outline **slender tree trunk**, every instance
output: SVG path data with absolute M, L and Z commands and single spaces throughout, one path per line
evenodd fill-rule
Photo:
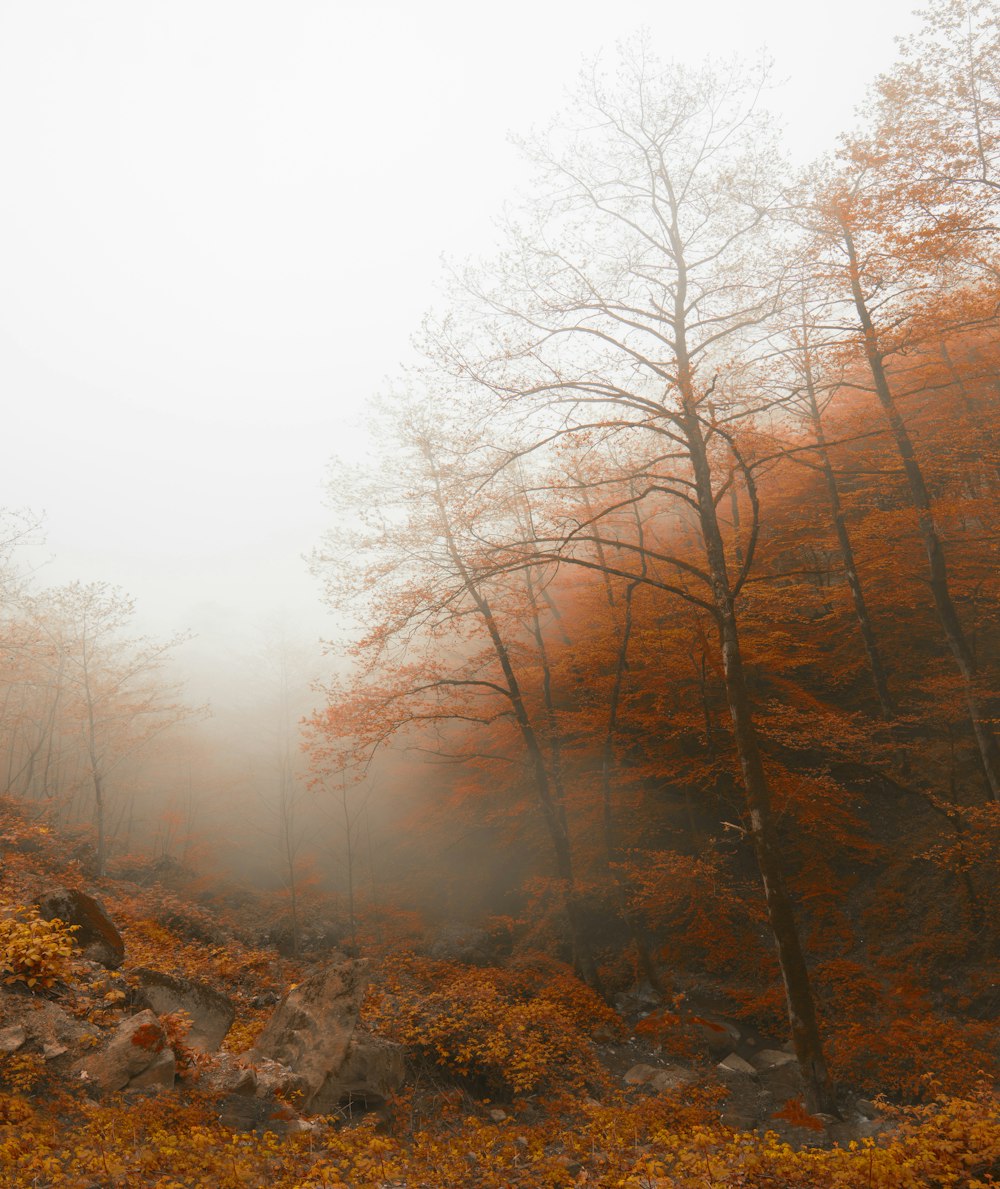
M 809 975 L 791 900 L 784 880 L 784 867 L 772 814 L 770 790 L 764 768 L 751 707 L 723 541 L 718 522 L 709 462 L 703 431 L 691 395 L 687 395 L 682 422 L 693 465 L 705 553 L 711 580 L 722 654 L 725 685 L 742 774 L 750 825 L 750 833 L 763 885 L 770 929 L 774 938 L 785 991 L 792 1042 L 805 1080 L 809 1108 L 836 1114 L 835 1096 L 824 1055 Z
M 962 679 L 965 699 L 991 797 L 1000 801 L 1000 747 L 993 732 L 989 714 L 976 687 L 976 662 L 952 598 L 944 548 L 934 520 L 931 498 L 907 428 L 892 393 L 872 318 L 861 286 L 859 266 L 853 238 L 847 227 L 842 224 L 843 237 L 850 264 L 850 279 L 854 303 L 863 333 L 865 351 L 878 399 L 886 418 L 908 482 L 912 502 L 917 512 L 918 526 L 928 561 L 931 591 L 946 639 Z
M 88 736 L 87 738 L 91 780 L 94 792 L 97 837 L 96 858 L 96 875 L 101 878 L 106 874 L 107 850 L 105 789 L 99 757 L 97 751 L 97 740 L 93 701 L 88 688 L 86 694 Z
M 344 819 L 345 837 L 345 851 L 348 901 L 348 914 L 352 948 L 356 951 L 357 939 L 355 894 L 354 849 L 354 827 L 350 815 L 346 785 L 342 785 L 342 806 Z
M 829 451 L 815 390 L 808 344 L 805 345 L 804 364 L 807 396 L 814 435 L 817 445 L 817 453 L 826 485 L 831 517 L 854 606 L 860 632 L 868 660 L 870 672 L 882 715 L 887 721 L 895 717 L 895 705 L 889 689 L 886 669 L 878 644 L 868 609 L 842 507 L 837 479 L 829 456 Z
M 289 893 L 292 925 L 292 948 L 294 958 L 299 956 L 301 943 L 295 849 L 293 807 L 285 802 L 285 795 L 282 793 L 282 846 L 285 863 Z
M 436 500 L 442 530 L 450 556 L 463 585 L 482 619 L 501 669 L 514 718 L 525 747 L 538 801 L 554 852 L 556 875 L 562 885 L 575 968 L 582 979 L 601 994 L 602 988 L 596 962 L 582 920 L 576 892 L 570 840 L 564 807 L 554 793 L 541 744 L 530 715 L 508 650 L 490 603 L 466 565 L 455 539 L 434 459 L 428 455 L 427 460 L 432 469 L 436 488 Z
M 607 865 L 618 892 L 619 910 L 633 944 L 641 971 L 654 990 L 662 992 L 663 986 L 653 960 L 647 940 L 628 903 L 628 890 L 621 873 L 622 857 L 618 843 L 613 801 L 614 774 L 616 767 L 615 743 L 624 678 L 628 668 L 628 654 L 633 622 L 633 600 L 636 583 L 630 583 L 626 590 L 624 615 L 619 638 L 614 679 L 610 698 L 602 756 L 602 801 L 604 836 Z M 613 603 L 608 609 L 614 614 Z

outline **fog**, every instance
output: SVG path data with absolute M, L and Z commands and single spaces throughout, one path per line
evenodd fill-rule
M 893 38 L 913 27 L 909 0 L 805 8 L 797 2 L 672 6 L 658 1 L 513 3 L 494 9 L 444 2 L 148 3 L 7 3 L 0 8 L 0 148 L 8 179 L 0 192 L 0 234 L 5 283 L 0 298 L 0 370 L 9 429 L 0 439 L 1 504 L 44 516 L 43 540 L 24 554 L 42 584 L 107 581 L 136 597 L 138 628 L 161 637 L 192 631 L 173 659 L 193 704 L 210 703 L 215 718 L 191 730 L 202 783 L 231 787 L 237 802 L 271 804 L 275 795 L 268 731 L 280 748 L 311 701 L 310 680 L 325 670 L 317 639 L 337 632 L 304 561 L 328 522 L 322 496 L 328 467 L 366 452 L 365 404 L 410 355 L 410 337 L 435 299 L 443 254 L 458 260 L 491 248 L 494 218 L 527 175 L 508 135 L 547 122 L 584 60 L 644 24 L 664 56 L 699 60 L 707 54 L 771 52 L 784 85 L 771 101 L 787 124 L 789 150 L 803 162 L 832 147 L 875 74 L 892 60 Z M 265 643 L 282 637 L 297 651 L 293 713 L 267 719 L 273 691 L 254 666 Z

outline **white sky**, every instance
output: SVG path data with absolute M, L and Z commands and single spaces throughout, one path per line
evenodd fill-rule
M 108 579 L 136 595 L 146 628 L 162 635 L 187 626 L 218 633 L 280 607 L 311 636 L 323 630 L 317 587 L 301 559 L 322 531 L 324 466 L 333 452 L 364 448 L 356 426 L 369 396 L 394 372 L 434 292 L 442 251 L 457 257 L 489 245 L 490 220 L 519 179 L 518 158 L 505 136 L 546 122 L 575 78 L 581 59 L 646 24 L 664 57 L 699 60 L 706 54 L 769 49 L 788 84 L 777 98 L 797 157 L 807 158 L 832 146 L 875 74 L 894 59 L 893 36 L 915 28 L 911 0 L 770 0 L 680 4 L 666 0 L 512 0 L 490 5 L 461 0 L 324 0 L 0 0 L 0 386 L 6 411 L 0 442 L 0 504 L 46 512 L 49 564 L 45 581 Z

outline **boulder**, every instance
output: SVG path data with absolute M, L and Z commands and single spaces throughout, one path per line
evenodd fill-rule
M 719 1079 L 726 1088 L 726 1097 L 721 1110 L 721 1123 L 738 1131 L 752 1130 L 762 1119 L 767 1117 L 773 1108 L 771 1096 L 762 1091 L 757 1081 L 744 1070 L 733 1070 L 722 1062 L 717 1068 Z
M 76 1071 L 97 1093 L 109 1093 L 121 1090 L 160 1087 L 168 1088 L 173 1085 L 176 1071 L 175 1058 L 162 1027 L 152 1011 L 145 1010 L 123 1022 L 115 1031 L 107 1045 L 101 1051 L 88 1055 L 77 1062 Z
M 47 920 L 59 919 L 66 923 L 77 927 L 74 937 L 85 958 L 98 963 L 108 969 L 117 969 L 124 962 L 125 948 L 121 934 L 99 901 L 78 889 L 61 888 L 48 891 L 36 901 L 40 916 Z
M 233 1130 L 266 1132 L 286 1134 L 297 1129 L 301 1121 L 296 1111 L 289 1106 L 289 1099 L 299 1099 L 305 1088 L 303 1079 L 284 1066 L 274 1061 L 263 1061 L 260 1066 L 244 1065 L 242 1060 L 227 1053 L 219 1053 L 204 1071 L 204 1084 L 217 1095 L 219 1119 L 226 1126 Z
M 782 1066 L 796 1061 L 794 1054 L 781 1050 L 765 1049 L 751 1055 L 749 1059 L 750 1063 L 756 1070 L 761 1071 Z
M 367 978 L 368 963 L 364 960 L 352 960 L 328 966 L 292 989 L 283 998 L 252 1049 L 244 1056 L 253 1063 L 276 1062 L 293 1072 L 302 1084 L 301 1108 L 309 1112 L 329 1112 L 345 1099 L 381 1101 L 402 1082 L 402 1051 L 396 1046 L 364 1034 L 354 1035 Z
M 630 1068 L 623 1078 L 625 1085 L 646 1085 L 656 1092 L 661 1093 L 695 1081 L 696 1077 L 693 1071 L 680 1066 L 653 1066 L 641 1063 Z
M 329 1077 L 311 1102 L 310 1109 L 316 1113 L 329 1114 L 345 1106 L 351 1108 L 360 1106 L 366 1110 L 377 1109 L 385 1106 L 387 1099 L 401 1087 L 405 1076 L 405 1055 L 403 1046 L 357 1029 L 351 1040 L 344 1062 L 339 1071 Z
M 791 1099 L 804 1099 L 806 1091 L 804 1079 L 798 1062 L 794 1060 L 760 1068 L 757 1073 L 761 1086 L 772 1095 L 779 1107 Z
M 649 1083 L 652 1089 L 658 1093 L 663 1093 L 667 1091 L 676 1089 L 682 1086 L 691 1084 L 697 1080 L 697 1075 L 691 1070 L 678 1066 L 672 1066 L 658 1071 Z
M 655 1067 L 644 1063 L 640 1063 L 633 1066 L 624 1074 L 623 1079 L 624 1084 L 629 1085 L 644 1085 L 649 1083 L 656 1075 L 658 1071 Z
M 756 1073 L 755 1067 L 735 1053 L 730 1053 L 727 1057 L 718 1063 L 718 1068 L 727 1072 L 754 1076 Z
M 697 1015 L 690 1015 L 685 1018 L 685 1023 L 694 1035 L 700 1039 L 712 1056 L 722 1057 L 734 1051 L 741 1041 L 741 1031 L 730 1021 Z
M 27 1033 L 22 1026 L 11 1026 L 0 1030 L 0 1054 L 11 1054 L 16 1052 L 27 1042 Z
M 219 1049 L 235 1018 L 234 1005 L 229 998 L 209 985 L 199 981 L 175 976 L 147 968 L 139 968 L 131 972 L 138 981 L 137 1003 L 161 1016 L 181 1010 L 190 1017 L 191 1027 L 185 1039 L 190 1047 L 202 1052 L 211 1053 Z

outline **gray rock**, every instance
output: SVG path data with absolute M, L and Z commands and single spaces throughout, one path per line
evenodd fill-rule
M 343 1102 L 364 1102 L 366 1107 L 384 1101 L 387 1094 L 401 1086 L 403 1078 L 403 1049 L 385 1040 L 356 1032 L 359 1011 L 367 980 L 367 962 L 359 960 L 330 965 L 289 991 L 246 1056 L 253 1063 L 275 1062 L 296 1077 L 301 1089 L 301 1106 L 304 1112 L 330 1113 Z
M 146 1010 L 124 1021 L 116 1030 L 103 1050 L 84 1057 L 77 1062 L 76 1071 L 78 1075 L 88 1081 L 97 1093 L 109 1093 L 128 1088 L 168 1087 L 173 1085 L 175 1069 L 174 1053 L 169 1048 L 163 1028 L 152 1011 Z
M 263 1061 L 259 1067 L 246 1066 L 229 1053 L 219 1053 L 203 1075 L 206 1086 L 219 1096 L 218 1110 L 220 1120 L 232 1130 L 285 1133 L 297 1113 L 289 1107 L 287 1098 L 302 1095 L 307 1088 L 303 1079 L 285 1066 L 271 1060 Z
M 730 1053 L 728 1056 L 718 1063 L 718 1068 L 733 1073 L 744 1074 L 750 1076 L 755 1076 L 757 1072 L 751 1064 L 735 1053 Z
M 109 969 L 118 969 L 124 960 L 125 948 L 121 934 L 102 905 L 97 899 L 78 889 L 59 888 L 47 892 L 36 901 L 40 916 L 47 920 L 59 919 L 78 928 L 73 936 L 84 957 Z
M 27 1032 L 23 1027 L 16 1025 L 0 1030 L 0 1053 L 9 1054 L 17 1052 L 27 1041 Z
M 140 968 L 132 972 L 139 982 L 138 1003 L 162 1016 L 177 1011 L 184 1011 L 191 1018 L 191 1027 L 184 1041 L 192 1048 L 209 1054 L 219 1049 L 235 1018 L 234 1005 L 229 998 L 207 984 L 195 980 L 177 977 L 151 969 Z
M 236 1064 L 229 1054 L 223 1054 L 227 1061 L 226 1065 L 219 1071 L 218 1085 L 220 1089 L 227 1093 L 240 1096 L 251 1097 L 257 1093 L 259 1082 L 257 1074 L 253 1067 L 243 1066 Z
M 26 1045 L 43 1053 L 48 1049 L 60 1048 L 82 1053 L 99 1035 L 92 1026 L 80 1022 L 54 1003 L 31 996 L 5 992 L 0 988 L 0 1018 L 4 1019 L 6 1026 L 0 1034 L 0 1052 L 16 1052 Z
M 698 1079 L 693 1071 L 677 1066 L 673 1066 L 658 1071 L 648 1084 L 658 1093 L 663 1093 L 694 1082 Z
M 344 1106 L 356 1107 L 360 1105 L 369 1110 L 384 1106 L 388 1098 L 402 1086 L 405 1075 L 405 1054 L 403 1046 L 357 1029 L 350 1042 L 345 1060 L 339 1071 L 329 1076 L 320 1090 L 313 1098 L 309 1109 L 317 1113 L 331 1113 Z
M 796 1061 L 795 1055 L 781 1050 L 765 1049 L 750 1056 L 749 1060 L 753 1067 L 759 1071 L 781 1066 Z
M 659 1071 L 657 1068 L 644 1063 L 640 1063 L 631 1067 L 625 1074 L 623 1078 L 624 1085 L 645 1085 L 652 1081 Z
M 740 1030 L 730 1022 L 698 1016 L 688 1018 L 686 1022 L 688 1027 L 700 1037 L 711 1055 L 718 1056 L 731 1053 L 740 1041 L 741 1037 Z
M 303 1108 L 308 1110 L 329 1081 L 337 1077 L 345 1064 L 356 1025 L 367 980 L 368 962 L 363 960 L 355 960 L 327 967 L 289 991 L 279 1004 L 254 1046 L 246 1055 L 251 1062 L 275 1061 L 293 1071 L 303 1082 Z
M 127 1086 L 128 1090 L 156 1088 L 172 1088 L 176 1075 L 176 1062 L 174 1052 L 169 1048 L 165 1048 L 162 1052 L 158 1053 L 145 1069 L 130 1079 Z
M 783 1064 L 763 1068 L 757 1071 L 757 1075 L 763 1088 L 769 1092 L 779 1107 L 790 1099 L 805 1099 L 805 1082 L 797 1061 L 791 1061 Z
M 658 1093 L 696 1081 L 696 1076 L 692 1070 L 676 1065 L 656 1066 L 641 1063 L 631 1067 L 622 1079 L 625 1085 L 646 1085 Z

